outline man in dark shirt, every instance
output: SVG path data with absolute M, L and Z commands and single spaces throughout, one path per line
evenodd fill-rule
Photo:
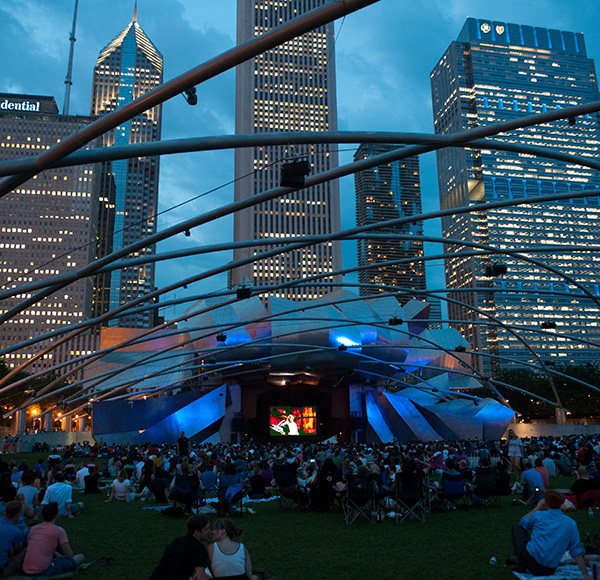
M 185 435 L 184 431 L 181 431 L 181 435 L 177 442 L 178 448 L 178 452 L 181 457 L 187 457 L 189 454 L 189 439 Z
M 589 477 L 587 469 L 585 466 L 580 466 L 577 470 L 577 480 L 572 484 L 570 489 L 570 493 L 577 496 L 578 503 L 579 502 L 581 495 L 587 491 L 592 490 L 598 490 L 599 486 L 595 479 Z
M 192 515 L 187 521 L 187 535 L 176 539 L 167 546 L 159 563 L 150 576 L 149 580 L 187 580 L 191 577 L 195 580 L 207 580 L 205 569 L 209 563 L 208 553 L 202 542 L 208 540 L 210 533 L 210 525 L 208 519 L 202 515 Z

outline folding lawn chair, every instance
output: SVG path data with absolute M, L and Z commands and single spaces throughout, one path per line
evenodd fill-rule
M 244 476 L 240 471 L 232 474 L 221 473 L 218 480 L 217 495 L 219 500 L 218 507 L 219 513 L 228 515 L 232 512 L 236 515 L 242 515 L 243 511 L 243 500 L 245 489 L 243 483 Z
M 427 508 L 427 500 L 423 483 L 421 478 L 408 479 L 404 481 L 397 477 L 395 491 L 393 498 L 396 504 L 395 517 L 395 522 L 402 521 L 408 518 L 418 520 L 425 523 Z
M 273 489 L 277 495 L 279 507 L 285 510 L 299 510 L 303 503 L 304 494 L 301 493 L 298 483 L 297 470 L 295 465 L 291 463 L 285 463 L 281 464 L 274 464 L 273 467 L 274 484 Z
M 442 499 L 445 505 L 446 509 L 456 509 L 457 505 L 466 506 L 466 489 L 464 476 L 460 473 L 452 474 L 445 472 L 442 474 L 441 485 L 442 489 L 440 491 Z
M 344 516 L 346 524 L 350 524 L 360 517 L 364 518 L 371 523 L 378 521 L 380 517 L 380 510 L 375 495 L 376 490 L 375 483 L 371 474 L 363 475 L 356 474 L 351 476 L 348 481 L 348 486 L 347 493 L 342 503 Z
M 496 469 L 490 466 L 484 466 L 476 468 L 475 475 L 476 485 L 473 494 L 476 498 L 480 499 L 485 505 L 497 507 L 501 507 L 501 501 L 496 484 Z

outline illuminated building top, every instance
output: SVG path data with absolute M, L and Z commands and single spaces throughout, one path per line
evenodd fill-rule
M 552 246 L 571 244 L 580 247 L 596 242 L 600 234 L 600 209 L 597 195 L 600 182 L 597 173 L 587 168 L 511 152 L 449 148 L 437 153 L 441 209 L 467 206 L 493 200 L 534 198 L 555 193 L 590 190 L 592 197 L 567 199 L 555 204 L 529 204 L 444 218 L 441 223 L 444 237 L 488 244 L 501 249 L 548 247 L 547 251 L 528 255 L 574 278 L 597 296 L 600 266 L 585 253 L 570 251 L 552 251 Z M 431 73 L 435 132 L 445 134 L 599 100 L 594 63 L 587 57 L 583 34 L 470 18 Z M 446 280 L 449 288 L 476 288 L 477 293 L 454 293 L 450 297 L 467 303 L 504 322 L 525 328 L 520 333 L 536 350 L 560 362 L 586 362 L 597 358 L 593 346 L 539 331 L 542 321 L 556 321 L 558 333 L 591 340 L 600 339 L 595 305 L 558 274 L 515 258 L 499 255 L 492 258 L 454 257 L 446 260 Z M 526 128 L 497 136 L 502 141 L 547 148 L 587 156 L 597 156 L 600 142 L 597 115 L 585 115 L 570 122 L 566 120 Z M 488 326 L 489 319 L 470 308 L 450 304 L 449 318 L 463 322 L 457 326 L 479 352 L 535 362 L 516 337 L 495 325 Z M 485 277 L 484 268 L 495 260 L 507 265 L 508 275 L 496 278 Z M 487 369 L 510 366 L 510 362 L 487 358 Z M 447 251 L 461 251 L 461 246 L 448 244 Z
M 102 236 L 97 252 L 99 256 L 112 252 L 155 233 L 158 189 L 159 160 L 155 156 L 125 160 L 119 160 L 105 164 L 99 222 Z M 135 11 L 133 21 L 100 52 L 94 70 L 91 114 L 102 115 L 128 103 L 161 84 L 163 77 L 163 58 L 137 22 Z M 97 278 L 98 315 L 146 294 L 154 289 L 154 264 L 144 264 L 101 276 Z M 159 140 L 161 131 L 161 106 L 156 106 L 104 134 L 104 145 L 108 146 Z M 126 327 L 147 327 L 153 324 L 151 312 L 145 312 L 137 315 L 125 317 L 114 323 Z M 140 254 L 152 254 L 154 248 L 145 248 Z

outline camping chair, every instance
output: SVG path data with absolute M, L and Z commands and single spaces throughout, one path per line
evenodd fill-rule
M 335 486 L 336 481 L 341 481 L 341 473 L 338 474 L 334 471 L 325 470 L 321 468 L 317 473 L 316 481 L 316 485 L 312 486 L 310 493 L 310 498 L 311 508 L 317 511 L 326 511 L 330 509 L 339 510 L 339 504 L 336 500 L 340 498 L 340 493 Z
M 476 484 L 475 488 L 473 491 L 474 496 L 482 500 L 483 504 L 488 506 L 501 507 L 501 499 L 496 486 L 496 470 L 492 467 L 478 467 L 475 472 Z
M 297 470 L 295 465 L 290 463 L 284 463 L 282 464 L 274 464 L 273 467 L 274 484 L 273 488 L 277 495 L 279 507 L 285 510 L 299 510 L 302 506 L 302 496 L 298 484 Z
M 195 473 L 190 477 L 183 474 L 176 474 L 173 487 L 169 495 L 169 499 L 173 501 L 175 506 L 179 503 L 184 504 L 186 513 L 191 513 L 193 509 L 205 505 L 205 501 L 199 486 L 199 480 Z
M 395 517 L 395 522 L 403 521 L 408 518 L 415 519 L 425 523 L 426 514 L 428 510 L 427 507 L 427 499 L 423 482 L 421 478 L 416 478 L 412 480 L 402 481 L 397 477 L 395 491 L 393 498 L 396 504 Z
M 342 503 L 345 522 L 349 524 L 353 523 L 357 518 L 362 517 L 371 523 L 378 521 L 380 517 L 380 510 L 375 495 L 375 483 L 371 474 L 365 475 L 358 475 L 354 474 L 348 480 L 348 489 Z
M 460 505 L 466 506 L 466 493 L 465 480 L 463 475 L 459 473 L 451 474 L 445 472 L 442 474 L 440 495 L 447 509 L 456 509 L 457 505 L 460 501 Z
M 218 511 L 221 515 L 226 514 L 243 515 L 243 498 L 245 494 L 245 487 L 243 483 L 244 475 L 240 472 L 232 474 L 221 473 L 218 480 L 217 496 L 219 501 L 218 506 Z
M 202 487 L 206 493 L 215 493 L 217 489 L 217 483 L 218 475 L 213 471 L 207 471 L 202 471 L 200 478 L 201 483 Z

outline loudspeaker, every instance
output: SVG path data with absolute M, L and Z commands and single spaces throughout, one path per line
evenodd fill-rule
M 283 187 L 303 187 L 305 180 L 305 176 L 310 174 L 310 166 L 308 160 L 297 160 L 290 163 L 282 164 L 280 184 Z

